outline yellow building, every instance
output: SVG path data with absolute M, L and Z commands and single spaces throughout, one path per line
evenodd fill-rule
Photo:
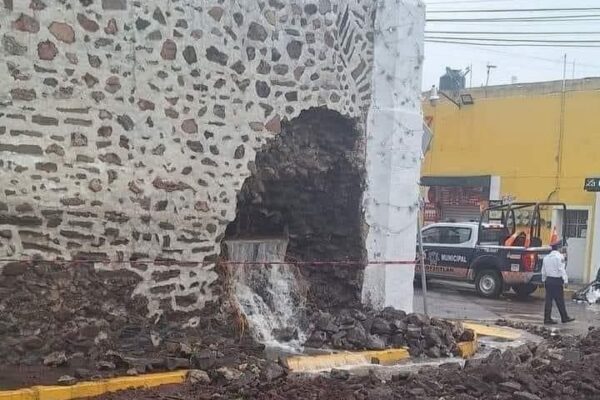
M 576 281 L 587 281 L 593 278 L 600 263 L 600 201 L 597 195 L 584 190 L 584 178 L 600 177 L 600 77 L 574 80 L 546 82 L 508 85 L 466 89 L 451 98 L 456 98 L 455 103 L 441 95 L 439 102 L 429 102 L 429 93 L 424 96 L 424 117 L 434 136 L 422 168 L 422 184 L 428 187 L 426 217 L 429 221 L 454 219 L 459 220 L 478 218 L 479 208 L 489 200 L 513 199 L 517 201 L 544 201 L 563 202 L 567 204 L 567 232 L 561 232 L 563 212 L 556 209 L 547 210 L 545 226 L 548 231 L 554 226 L 567 238 L 569 247 L 569 274 Z M 530 216 L 518 215 L 521 223 L 526 224 Z

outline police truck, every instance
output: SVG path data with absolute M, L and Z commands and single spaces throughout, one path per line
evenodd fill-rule
M 506 290 L 512 289 L 518 296 L 527 296 L 534 292 L 541 283 L 542 258 L 551 251 L 549 243 L 543 244 L 542 237 L 549 231 L 548 222 L 542 218 L 541 210 L 563 210 L 563 216 L 567 216 L 565 203 L 512 203 L 493 206 L 483 211 L 479 222 L 448 222 L 431 224 L 421 229 L 426 277 L 429 278 L 455 280 L 473 283 L 478 294 L 487 298 L 497 298 Z M 515 213 L 525 209 L 532 209 L 532 217 L 528 226 L 517 226 Z M 416 271 L 418 277 L 422 265 L 418 261 Z M 566 231 L 566 218 L 563 218 L 562 232 Z M 566 250 L 566 241 L 563 237 L 563 246 Z

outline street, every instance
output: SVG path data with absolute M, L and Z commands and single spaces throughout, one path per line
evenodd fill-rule
M 488 299 L 477 296 L 474 286 L 462 283 L 432 280 L 428 284 L 428 311 L 431 316 L 453 319 L 491 321 L 499 319 L 506 319 L 542 325 L 543 321 L 544 300 L 533 296 L 526 299 L 519 299 L 511 293 L 506 293 L 498 299 Z M 563 333 L 581 334 L 587 332 L 589 326 L 600 326 L 600 305 L 579 304 L 571 300 L 570 296 L 566 296 L 565 301 L 570 316 L 576 318 L 575 322 L 568 324 L 557 324 L 552 327 Z M 416 312 L 423 312 L 422 289 L 415 288 L 414 308 Z M 558 311 L 554 305 L 553 310 L 553 318 L 559 321 Z

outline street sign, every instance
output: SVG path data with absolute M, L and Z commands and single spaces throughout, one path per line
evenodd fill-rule
M 589 192 L 600 192 L 600 178 L 585 178 L 584 189 L 585 190 Z

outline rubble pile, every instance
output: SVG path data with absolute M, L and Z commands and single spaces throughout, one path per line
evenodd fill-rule
M 168 351 L 165 346 L 171 342 L 194 342 L 210 335 L 234 337 L 232 316 L 223 311 L 223 306 L 218 302 L 207 303 L 201 312 L 188 313 L 171 309 L 155 319 L 148 319 L 148 300 L 134 291 L 141 278 L 138 274 L 129 270 L 108 271 L 96 269 L 95 264 L 83 260 L 72 265 L 51 262 L 25 263 L 10 270 L 4 267 L 0 273 L 0 365 L 40 365 L 45 357 L 54 352 L 64 352 L 66 356 L 82 353 L 93 362 L 100 361 L 102 356 L 110 350 L 133 356 L 150 355 Z M 202 327 L 186 326 L 192 317 L 203 321 Z M 170 275 L 162 278 L 169 279 L 174 277 Z
M 208 373 L 194 372 L 198 379 L 194 378 L 195 384 L 144 391 L 126 392 L 103 396 L 103 400 L 119 400 L 161 398 L 262 399 L 305 399 L 309 398 L 330 399 L 408 399 L 431 400 L 447 399 L 466 400 L 489 399 L 509 400 L 574 399 L 589 399 L 600 398 L 600 382 L 597 378 L 600 362 L 600 330 L 591 330 L 584 339 L 569 336 L 561 337 L 561 348 L 551 347 L 546 340 L 537 344 L 530 343 L 504 351 L 494 350 L 485 358 L 468 360 L 463 367 L 458 363 L 447 363 L 440 366 L 423 368 L 418 372 L 401 372 L 385 377 L 375 368 L 366 376 L 353 376 L 347 371 L 334 370 L 327 376 L 312 377 L 299 375 L 273 374 L 271 380 L 264 379 L 266 373 L 257 371 L 252 372 L 247 365 Z
M 84 353 L 74 353 L 67 356 L 64 351 L 52 353 L 45 357 L 43 361 L 44 365 L 50 367 L 67 368 L 73 371 L 73 379 L 78 380 L 83 380 L 118 375 L 122 375 L 124 370 L 126 375 L 136 375 L 146 373 L 182 369 L 186 369 L 190 367 L 190 357 L 193 349 L 184 343 L 173 343 L 168 345 L 172 347 L 171 352 L 164 354 L 158 354 L 141 357 L 129 356 L 113 351 L 109 351 L 104 354 L 93 359 L 88 358 Z
M 407 347 L 412 357 L 426 356 L 433 358 L 448 357 L 457 353 L 457 342 L 473 340 L 473 332 L 469 330 L 464 330 L 461 325 L 436 318 L 430 318 L 422 314 L 413 313 L 408 315 L 404 312 L 389 307 L 380 312 L 369 310 L 363 311 L 356 309 L 349 309 L 343 310 L 335 316 L 324 312 L 316 312 L 311 319 L 311 328 L 305 346 L 311 348 L 327 348 L 343 350 L 382 350 L 388 348 L 394 348 Z
M 4 389 L 13 389 L 35 385 L 70 385 L 83 381 L 124 376 L 128 376 L 185 369 L 215 370 L 230 365 L 238 366 L 250 362 L 264 366 L 267 362 L 260 358 L 264 353 L 264 345 L 255 342 L 251 337 L 247 336 L 242 340 L 215 335 L 193 340 L 181 340 L 171 339 L 150 351 L 142 348 L 137 351 L 128 351 L 106 350 L 102 352 L 75 352 L 55 351 L 45 356 L 39 364 L 37 362 L 29 366 L 20 366 L 16 368 L 10 365 L 0 366 L 0 386 Z
M 284 367 L 265 359 L 264 345 L 258 343 L 248 334 L 242 340 L 217 333 L 202 337 L 183 335 L 162 338 L 157 346 L 141 346 L 137 349 L 129 347 L 108 346 L 99 351 L 95 348 L 73 347 L 71 351 L 60 350 L 47 353 L 30 365 L 35 365 L 43 361 L 44 367 L 31 369 L 37 373 L 28 380 L 20 375 L 9 376 L 10 368 L 5 371 L 0 367 L 0 385 L 13 388 L 37 384 L 71 384 L 84 380 L 184 369 L 194 369 L 204 371 L 216 381 L 231 379 L 237 382 L 249 382 L 262 375 L 264 379 L 278 377 L 286 373 Z M 342 310 L 334 315 L 321 311 L 314 312 L 309 319 L 308 339 L 303 346 L 309 349 L 361 350 L 378 350 L 405 347 L 413 357 L 441 358 L 457 355 L 457 342 L 473 340 L 474 333 L 459 324 L 415 313 L 409 314 L 389 307 L 380 312 L 366 309 L 352 308 Z M 299 337 L 296 330 L 291 329 L 273 333 L 282 340 Z

